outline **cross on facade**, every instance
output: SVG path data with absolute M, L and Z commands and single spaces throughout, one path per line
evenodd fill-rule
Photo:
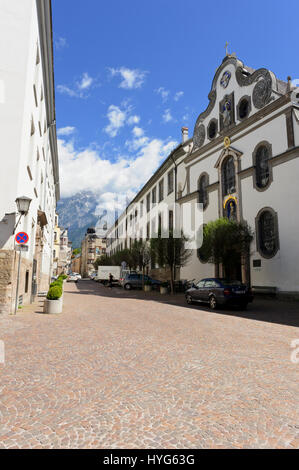
M 229 43 L 227 41 L 225 44 L 226 54 L 227 57 L 228 55 L 228 47 Z

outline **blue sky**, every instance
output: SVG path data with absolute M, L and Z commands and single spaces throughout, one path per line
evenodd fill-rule
M 191 0 L 180 1 L 174 0 L 109 0 L 52 0 L 55 60 L 56 108 L 61 165 L 61 195 L 71 195 L 79 190 L 90 189 L 109 199 L 111 193 L 125 191 L 133 195 L 168 154 L 170 149 L 180 141 L 182 124 L 188 126 L 192 135 L 196 118 L 207 106 L 212 79 L 225 54 L 225 42 L 229 41 L 229 52 L 234 52 L 245 64 L 254 68 L 267 67 L 282 79 L 299 77 L 297 51 L 299 4 L 292 0 L 283 4 L 277 1 L 238 1 L 232 0 L 207 2 Z M 74 177 L 79 172 L 80 178 Z

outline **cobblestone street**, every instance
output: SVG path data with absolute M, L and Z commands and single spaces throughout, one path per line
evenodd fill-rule
M 5 341 L 5 364 L 0 364 L 0 448 L 274 448 L 299 448 L 298 388 L 299 365 L 291 362 L 291 341 L 299 337 L 299 304 L 257 300 L 244 312 L 224 310 L 213 312 L 207 308 L 197 306 L 187 307 L 181 295 L 173 299 L 156 294 L 147 294 L 135 291 L 126 292 L 119 288 L 105 288 L 91 281 L 81 281 L 77 284 L 65 284 L 64 312 L 58 316 L 42 315 L 40 305 L 25 307 L 14 316 L 0 317 L 0 339 Z

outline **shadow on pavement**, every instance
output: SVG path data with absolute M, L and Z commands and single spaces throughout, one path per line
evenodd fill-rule
M 70 295 L 97 295 L 101 297 L 131 299 L 147 301 L 153 301 L 165 304 L 174 305 L 189 309 L 198 309 L 199 313 L 203 311 L 211 312 L 222 315 L 228 315 L 260 321 L 274 323 L 291 326 L 299 327 L 299 302 L 290 302 L 258 297 L 254 299 L 253 303 L 249 304 L 247 312 L 236 309 L 223 308 L 211 311 L 208 306 L 201 304 L 187 305 L 184 294 L 181 293 L 173 295 L 162 295 L 156 291 L 146 293 L 140 290 L 136 290 L 126 291 L 119 287 L 105 287 L 100 284 L 93 281 L 84 281 L 76 282 L 76 290 L 68 290 L 66 284 L 65 292 Z

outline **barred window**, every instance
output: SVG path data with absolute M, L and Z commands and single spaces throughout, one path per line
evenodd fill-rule
M 274 256 L 278 248 L 278 237 L 276 225 L 275 220 L 275 215 L 269 210 L 265 210 L 260 214 L 258 221 L 258 226 L 259 246 L 261 253 L 267 257 L 271 257 Z
M 208 185 L 208 176 L 205 174 L 204 174 L 200 177 L 198 185 L 198 193 L 199 203 L 202 203 L 204 209 L 207 207 L 208 203 L 208 193 L 207 189 Z
M 235 171 L 234 158 L 231 156 L 226 159 L 223 164 L 222 172 L 223 190 L 223 195 L 228 195 L 234 193 L 236 190 L 236 184 Z
M 269 165 L 269 152 L 268 148 L 264 145 L 263 145 L 258 148 L 258 149 L 256 153 L 256 184 L 259 188 L 263 188 L 266 187 L 269 181 L 270 176 Z

